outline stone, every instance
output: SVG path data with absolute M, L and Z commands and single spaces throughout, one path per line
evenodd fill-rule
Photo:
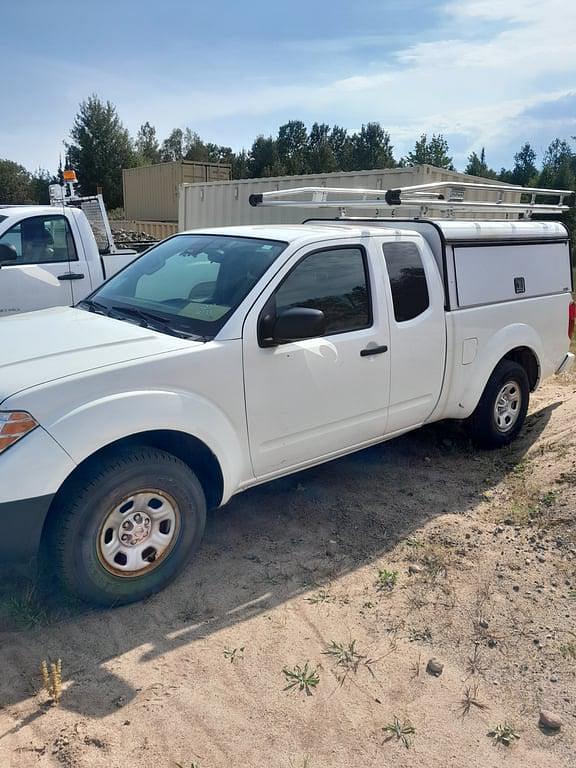
M 423 569 L 419 566 L 415 564 L 411 564 L 408 568 L 408 574 L 411 575 L 415 575 L 421 573 Z
M 557 731 L 561 729 L 563 722 L 561 717 L 555 713 L 549 710 L 541 710 L 539 714 L 539 725 L 544 729 Z
M 437 677 L 441 675 L 443 671 L 444 665 L 435 658 L 432 658 L 428 661 L 426 669 L 428 673 L 432 675 Z

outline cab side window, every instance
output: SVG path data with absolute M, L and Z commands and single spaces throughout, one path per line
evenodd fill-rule
M 307 256 L 290 272 L 275 294 L 276 313 L 295 307 L 304 307 L 322 310 L 326 319 L 326 335 L 346 332 L 369 327 L 372 322 L 368 277 L 364 251 L 359 247 L 342 247 L 322 251 L 318 251 Z
M 428 287 L 424 268 L 420 252 L 416 244 L 412 242 L 392 242 L 384 245 L 383 250 L 391 287 L 395 320 L 399 323 L 414 319 L 424 312 L 430 306 Z
M 78 257 L 68 222 L 64 216 L 56 215 L 30 217 L 23 220 L 11 228 L 0 237 L 0 251 L 0 265 L 16 265 L 54 263 L 76 261 Z

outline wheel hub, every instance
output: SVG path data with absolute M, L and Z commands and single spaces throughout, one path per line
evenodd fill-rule
M 497 428 L 502 432 L 508 432 L 513 428 L 519 416 L 522 396 L 520 388 L 516 382 L 512 381 L 505 384 L 501 389 L 496 399 L 494 409 L 494 417 Z
M 127 519 L 122 523 L 121 527 L 120 540 L 128 546 L 134 546 L 139 544 L 146 540 L 149 536 L 151 531 L 152 521 L 150 517 L 144 513 L 137 512 L 127 516 Z
M 106 514 L 99 533 L 97 551 L 99 560 L 105 569 L 117 576 L 139 576 L 155 567 L 171 550 L 177 538 L 180 526 L 180 512 L 174 499 L 162 490 L 142 490 L 122 499 L 117 505 Z

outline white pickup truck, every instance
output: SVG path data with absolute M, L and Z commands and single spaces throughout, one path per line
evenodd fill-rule
M 568 350 L 574 323 L 568 234 L 562 224 L 551 222 L 389 220 L 317 222 L 296 226 L 251 226 L 179 233 L 151 249 L 74 308 L 59 308 L 5 318 L 0 324 L 0 561 L 31 558 L 39 552 L 66 588 L 85 600 L 106 605 L 137 600 L 162 588 L 183 568 L 202 539 L 207 508 L 216 508 L 247 488 L 306 468 L 443 419 L 465 420 L 477 445 L 488 447 L 507 445 L 519 432 L 526 416 L 530 394 L 543 378 L 569 369 L 574 357 Z
M 70 306 L 84 298 L 107 279 L 133 260 L 138 251 L 115 248 L 101 196 L 79 198 L 74 195 L 67 197 L 62 193 L 60 200 L 55 199 L 50 206 L 0 206 L 0 319 L 7 315 L 58 306 Z

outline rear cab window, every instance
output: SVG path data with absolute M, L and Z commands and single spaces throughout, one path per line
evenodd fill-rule
M 427 310 L 430 305 L 430 300 L 427 280 L 421 254 L 416 244 L 410 241 L 385 243 L 382 247 L 389 278 L 393 302 L 394 316 L 397 323 L 402 323 L 414 319 Z

